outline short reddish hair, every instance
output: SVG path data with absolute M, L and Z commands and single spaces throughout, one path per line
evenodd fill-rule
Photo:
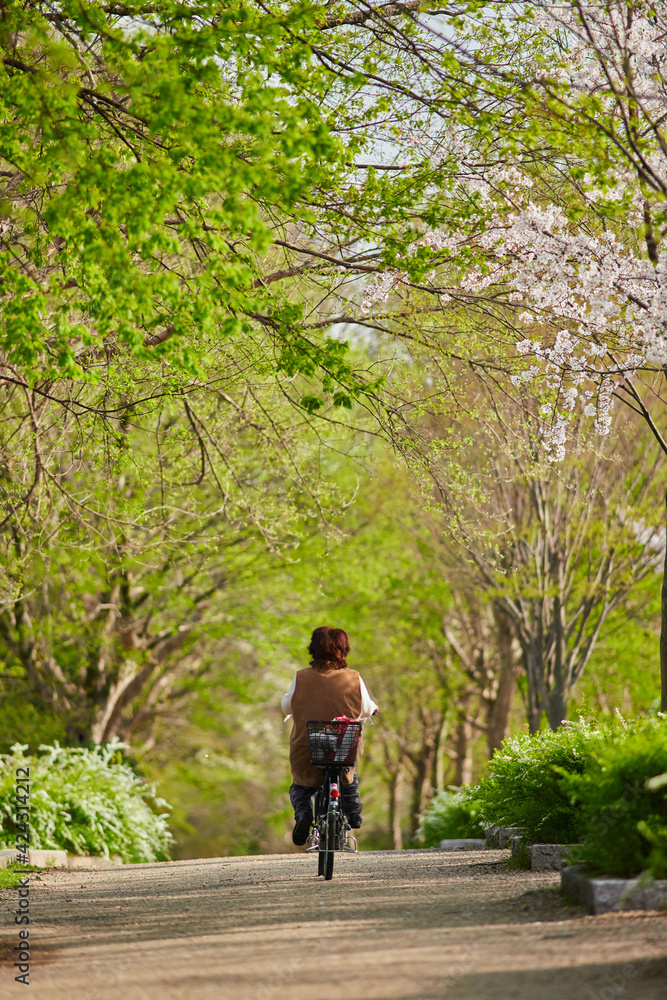
M 327 662 L 338 668 L 347 667 L 347 657 L 350 649 L 348 635 L 344 630 L 322 625 L 313 631 L 308 651 L 311 657 L 311 665 Z

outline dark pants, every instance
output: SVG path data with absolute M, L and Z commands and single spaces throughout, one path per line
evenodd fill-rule
M 292 783 L 290 790 L 290 801 L 294 809 L 295 815 L 312 810 L 312 798 L 319 788 L 304 786 Z M 362 806 L 359 797 L 358 779 L 356 775 L 351 784 L 341 784 L 343 810 L 348 817 L 352 814 L 361 814 Z

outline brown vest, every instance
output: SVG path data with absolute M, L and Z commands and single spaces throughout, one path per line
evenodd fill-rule
M 310 753 L 306 721 L 328 721 L 338 716 L 345 716 L 355 719 L 360 716 L 362 709 L 361 691 L 359 673 L 349 668 L 333 669 L 308 667 L 297 672 L 295 688 L 291 703 L 293 726 L 290 739 L 290 765 L 294 783 L 314 787 L 322 783 L 324 773 L 310 763 Z M 351 783 L 354 777 L 354 770 L 350 769 L 344 776 L 344 783 Z

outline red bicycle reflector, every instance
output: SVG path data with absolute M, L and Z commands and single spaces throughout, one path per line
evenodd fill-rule
M 338 784 L 332 784 L 330 793 L 332 798 L 335 799 L 339 797 L 339 789 L 337 785 Z

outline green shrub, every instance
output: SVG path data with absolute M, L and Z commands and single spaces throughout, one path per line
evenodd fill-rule
M 646 870 L 656 878 L 667 878 L 667 722 L 663 719 L 646 719 L 632 731 L 621 731 L 596 749 L 595 758 L 587 764 L 585 773 L 566 777 L 563 784 L 580 811 L 585 831 L 585 840 L 573 859 L 583 863 L 592 874 L 603 874 L 619 877 L 633 877 Z
M 123 744 L 114 742 L 93 749 L 40 746 L 41 755 L 25 755 L 26 746 L 15 744 L 8 755 L 0 755 L 0 843 L 5 847 L 15 847 L 16 832 L 15 776 L 17 767 L 30 767 L 30 846 L 34 848 L 55 848 L 78 854 L 104 856 L 119 855 L 124 862 L 148 862 L 168 858 L 167 851 L 173 840 L 168 828 L 165 810 L 170 808 L 165 801 L 155 797 L 154 789 L 142 781 L 123 760 Z
M 425 847 L 437 846 L 442 839 L 450 839 L 482 837 L 484 833 L 480 817 L 479 807 L 471 796 L 460 790 L 447 790 L 438 793 L 433 799 L 429 808 L 424 814 L 418 835 Z
M 595 728 L 582 721 L 565 725 L 556 732 L 548 731 L 505 739 L 500 749 L 495 752 L 490 765 L 490 772 L 472 792 L 480 808 L 485 825 L 523 828 L 528 841 L 548 843 L 571 843 L 579 841 L 583 834 L 582 816 L 571 787 L 564 784 L 565 773 L 581 774 L 591 761 L 595 751 L 610 735 L 610 727 Z

